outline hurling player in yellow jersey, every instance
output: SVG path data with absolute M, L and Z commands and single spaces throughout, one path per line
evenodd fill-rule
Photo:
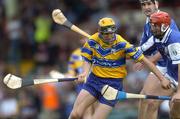
M 92 119 L 106 119 L 108 115 L 117 102 L 117 100 L 106 100 L 101 93 L 102 88 L 104 85 L 108 85 L 120 91 L 124 88 L 122 82 L 125 77 L 126 77 L 127 73 L 126 68 L 126 55 L 129 56 L 136 61 L 142 62 L 150 68 L 155 74 L 159 79 L 161 81 L 161 85 L 165 88 L 170 88 L 169 81 L 163 77 L 163 76 L 153 63 L 152 63 L 146 58 L 144 56 L 141 51 L 134 47 L 125 40 L 119 35 L 115 33 L 116 31 L 116 26 L 114 20 L 110 18 L 103 18 L 98 21 L 99 28 L 97 33 L 93 34 L 85 44 L 82 49 L 82 56 L 84 60 L 83 65 L 83 69 L 82 73 L 78 76 L 78 80 L 84 80 L 85 77 L 88 77 L 86 82 L 84 83 L 83 88 L 79 94 L 76 100 L 72 111 L 70 115 L 69 119 L 81 119 L 84 111 L 96 101 L 99 103 L 93 116 Z

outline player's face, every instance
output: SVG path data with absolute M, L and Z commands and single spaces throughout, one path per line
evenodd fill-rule
M 105 43 L 109 43 L 108 44 L 113 42 L 115 38 L 115 33 L 101 33 L 103 40 Z
M 153 13 L 157 11 L 158 10 L 157 5 L 158 7 L 158 3 L 154 3 L 150 1 L 145 2 L 141 3 L 141 7 L 144 14 L 148 17 Z
M 152 23 L 151 24 L 151 31 L 153 35 L 157 38 L 162 38 L 163 33 L 161 31 L 161 27 L 159 25 Z

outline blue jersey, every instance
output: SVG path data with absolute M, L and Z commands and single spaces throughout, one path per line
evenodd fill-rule
M 173 30 L 169 28 L 162 40 L 160 42 L 158 39 L 154 38 L 154 45 L 152 46 L 155 46 L 162 56 L 163 58 L 167 63 L 166 65 L 167 69 L 167 74 L 172 77 L 177 81 L 178 79 L 178 64 L 180 64 L 180 32 Z
M 144 30 L 141 41 L 140 42 L 140 46 L 141 46 L 148 41 L 148 38 L 149 40 L 152 36 L 151 28 L 150 27 L 149 18 L 147 18 L 146 23 L 144 26 Z M 150 55 L 148 56 L 153 55 L 157 52 L 157 51 L 155 47 L 156 46 L 151 46 L 148 50 L 144 51 L 144 55 Z M 179 31 L 179 30 L 174 20 L 172 19 L 171 18 L 171 23 L 170 28 L 175 30 Z M 157 65 L 165 67 L 166 66 L 166 62 L 162 59 L 160 59 L 157 63 Z

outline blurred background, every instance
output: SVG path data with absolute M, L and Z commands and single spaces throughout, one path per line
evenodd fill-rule
M 62 26 L 56 24 L 52 21 L 51 14 L 52 10 L 58 8 L 62 10 L 67 19 L 90 34 L 97 32 L 97 23 L 100 18 L 107 16 L 111 17 L 116 21 L 118 28 L 118 33 L 131 43 L 137 46 L 141 37 L 142 32 L 145 21 L 145 17 L 141 11 L 140 5 L 138 0 L 0 0 L 0 75 L 1 79 L 0 86 L 0 118 L 5 119 L 67 119 L 77 95 L 75 91 L 75 84 L 71 83 L 54 83 L 28 87 L 16 90 L 8 89 L 2 82 L 3 77 L 9 72 L 26 79 L 40 77 L 49 77 L 49 72 L 55 69 L 63 73 L 67 72 L 67 66 L 70 54 L 75 49 L 80 45 L 79 43 L 80 35 Z M 124 81 L 125 87 L 125 91 L 133 93 L 139 93 L 142 87 L 148 73 L 148 70 L 144 69 L 143 71 L 133 72 L 132 65 L 132 61 L 127 61 L 128 75 Z M 137 119 L 137 112 L 138 100 L 126 100 L 119 102 L 110 115 L 108 119 Z M 160 9 L 169 12 L 173 19 L 176 21 L 177 25 L 180 25 L 180 0 L 160 0 Z M 167 102 L 164 102 L 165 104 L 161 106 L 159 114 L 159 119 L 168 119 L 168 110 Z

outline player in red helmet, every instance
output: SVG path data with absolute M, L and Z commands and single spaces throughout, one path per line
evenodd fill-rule
M 146 16 L 147 17 L 146 22 L 143 29 L 144 30 L 140 42 L 140 47 L 143 52 L 143 54 L 147 56 L 151 62 L 156 63 L 156 66 L 161 72 L 163 74 L 167 72 L 166 63 L 166 61 L 162 59 L 162 58 L 157 61 L 156 59 L 158 58 L 159 54 L 155 46 L 152 46 L 152 40 L 153 42 L 152 35 L 150 24 L 150 16 L 151 14 L 160 12 L 160 10 L 158 8 L 158 0 L 139 0 L 141 7 L 142 11 Z M 158 110 L 162 102 L 163 101 L 151 100 L 147 100 L 141 99 L 139 105 L 138 114 L 138 118 L 141 119 L 157 119 L 158 115 Z M 173 91 L 172 89 L 170 90 L 166 90 L 159 85 L 159 81 L 157 77 L 151 72 L 150 72 L 144 83 L 143 89 L 141 90 L 141 94 L 150 95 L 171 95 Z M 174 20 L 172 18 L 171 21 L 170 28 L 179 31 L 179 30 Z M 134 67 L 136 70 L 140 70 L 144 68 L 144 65 L 140 63 L 136 63 L 134 66 Z
M 170 26 L 171 19 L 169 15 L 165 12 L 157 12 L 159 13 L 155 13 L 151 15 L 150 20 L 150 21 L 152 32 L 153 35 L 158 38 L 162 38 L 162 37 L 167 30 Z M 155 29 L 161 29 L 159 30 L 153 30 Z
M 156 13 L 153 13 L 150 17 L 150 22 L 151 30 L 153 35 L 152 38 L 153 40 L 152 45 L 159 51 L 160 55 L 167 63 L 166 62 L 167 72 L 163 75 L 173 84 L 170 86 L 176 88 L 176 91 L 168 95 L 171 95 L 172 96 L 170 112 L 171 119 L 180 119 L 180 107 L 179 109 L 180 103 L 180 77 L 179 73 L 180 69 L 180 39 L 180 32 L 175 30 L 170 27 L 171 21 L 171 19 L 168 13 L 164 12 L 160 12 Z M 159 90 L 156 91 L 159 92 Z M 145 117 L 148 118 L 150 117 Z

